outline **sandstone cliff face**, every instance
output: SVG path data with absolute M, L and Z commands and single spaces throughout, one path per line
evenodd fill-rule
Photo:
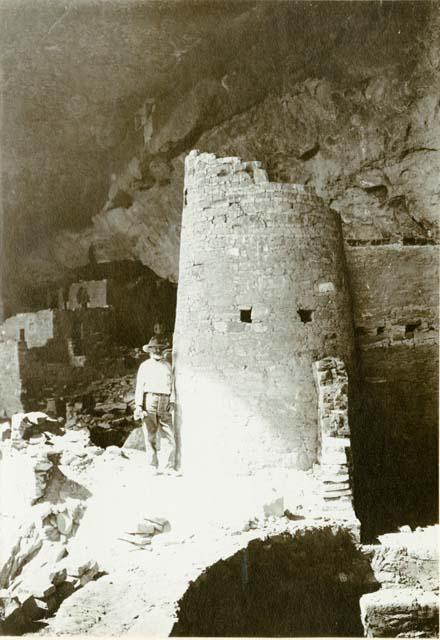
M 148 97 L 136 114 L 129 104 L 122 137 L 116 136 L 106 153 L 110 162 L 86 170 L 87 180 L 102 195 L 105 182 L 109 184 L 107 200 L 100 212 L 97 200 L 91 224 L 79 231 L 63 230 L 54 242 L 53 236 L 17 261 L 14 281 L 24 283 L 31 278 L 50 279 L 65 269 L 85 263 L 90 242 L 95 242 L 101 259 L 138 258 L 162 276 L 177 281 L 184 155 L 192 148 L 263 161 L 272 180 L 313 183 L 321 196 L 343 216 L 345 239 L 367 242 L 432 242 L 438 202 L 439 68 L 437 7 L 428 3 L 352 6 L 330 3 L 305 3 L 280 5 L 276 12 L 264 3 L 218 21 L 218 31 L 208 30 L 196 42 L 187 35 L 187 47 L 176 68 L 165 68 L 166 50 L 162 48 L 162 69 L 167 81 L 158 97 Z M 49 201 L 48 223 L 63 228 L 63 206 L 55 214 Z M 106 120 L 106 136 L 113 136 L 116 128 L 111 118 Z M 83 203 L 78 210 L 86 223 L 87 215 Z M 65 169 L 62 165 L 54 170 L 62 175 Z
M 415 71 L 409 80 L 397 65 L 390 68 L 375 70 L 369 78 L 347 85 L 322 79 L 310 79 L 294 85 L 280 95 L 271 94 L 258 104 L 203 133 L 195 142 L 197 148 L 224 156 L 235 155 L 249 160 L 262 158 L 272 180 L 283 182 L 299 182 L 316 186 L 317 192 L 342 216 L 345 239 L 350 243 L 433 243 L 437 233 L 435 224 L 439 207 L 438 175 L 440 171 L 438 85 L 430 72 Z M 53 251 L 57 260 L 71 267 L 84 260 L 91 242 L 95 242 L 101 257 L 106 259 L 139 258 L 163 277 L 177 282 L 183 183 L 183 161 L 186 151 L 169 160 L 161 154 L 154 155 L 147 166 L 153 185 L 145 185 L 141 156 L 133 158 L 124 172 L 113 181 L 104 210 L 94 217 L 91 228 L 79 233 L 61 232 Z

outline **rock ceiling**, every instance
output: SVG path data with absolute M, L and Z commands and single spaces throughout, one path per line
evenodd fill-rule
M 25 306 L 25 288 L 34 283 L 56 279 L 69 268 L 86 262 L 89 242 L 95 242 L 100 259 L 139 258 L 162 276 L 177 280 L 183 155 L 194 146 L 219 153 L 249 154 L 267 164 L 273 179 L 314 182 L 322 196 L 347 215 L 355 237 L 377 233 L 390 237 L 402 224 L 411 227 L 399 233 L 431 237 L 436 205 L 434 183 L 438 167 L 433 128 L 439 110 L 432 77 L 438 66 L 432 23 L 437 6 L 430 2 L 278 2 L 93 0 L 88 2 L 47 0 L 43 3 L 26 0 L 2 5 L 2 201 L 4 212 L 3 289 L 7 308 L 13 310 Z M 375 220 L 359 220 L 366 200 Z M 407 194 L 398 184 L 404 170 L 411 187 Z M 426 158 L 424 176 L 413 165 Z M 430 194 L 421 194 L 425 180 Z

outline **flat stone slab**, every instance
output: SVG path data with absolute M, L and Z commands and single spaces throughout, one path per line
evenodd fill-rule
M 330 492 L 339 491 L 350 490 L 349 482 L 334 482 L 326 481 L 328 482 L 324 482 L 322 488 L 324 492 Z
M 327 489 L 324 493 L 324 500 L 325 500 L 342 497 L 349 497 L 353 494 L 352 493 L 351 489 L 344 489 L 340 490 L 336 489 Z

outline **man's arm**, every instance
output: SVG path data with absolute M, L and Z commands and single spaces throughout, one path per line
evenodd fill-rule
M 135 406 L 142 409 L 143 403 L 144 386 L 145 380 L 145 369 L 143 362 L 140 366 L 138 371 L 136 380 L 135 397 Z
M 171 385 L 170 392 L 170 404 L 174 405 L 176 396 L 175 391 L 175 382 L 174 369 L 170 363 L 167 363 L 169 367 L 170 373 L 170 387 Z
M 174 409 L 176 401 L 175 384 L 175 379 L 174 370 L 172 367 L 171 374 L 171 385 L 170 404 L 172 405 L 172 409 Z

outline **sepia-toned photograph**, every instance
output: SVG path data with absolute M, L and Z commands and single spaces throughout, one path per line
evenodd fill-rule
M 440 2 L 436 0 L 0 0 L 0 636 L 37 638 L 298 637 L 439 638 L 439 497 L 438 486 L 440 131 Z

